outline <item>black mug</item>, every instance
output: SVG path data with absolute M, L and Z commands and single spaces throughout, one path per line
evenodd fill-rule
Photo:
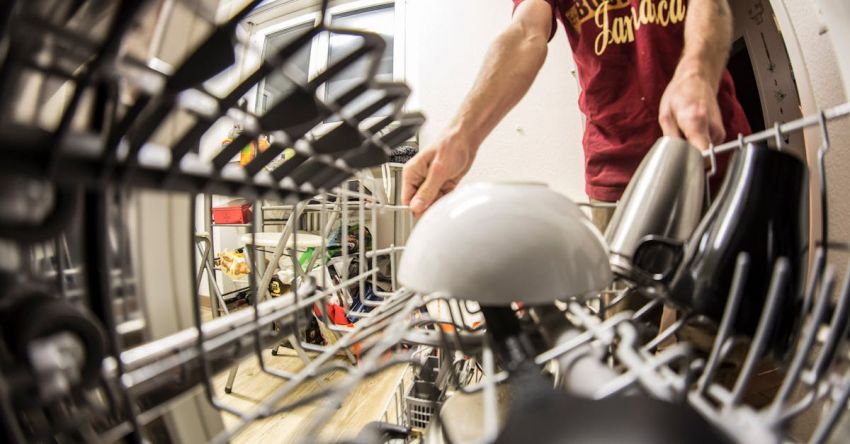
M 782 257 L 787 258 L 790 272 L 780 293 L 778 317 L 769 335 L 767 351 L 787 352 L 794 340 L 803 316 L 801 311 L 807 267 L 808 233 L 808 171 L 806 165 L 795 155 L 751 143 L 736 153 L 719 194 L 686 244 L 648 236 L 638 247 L 634 261 L 641 274 L 660 284 L 664 295 L 669 302 L 688 313 L 703 315 L 717 322 L 721 320 L 729 294 L 738 255 L 746 252 L 750 259 L 743 289 L 743 297 L 733 327 L 736 333 L 750 336 L 754 334 L 764 307 L 774 265 Z

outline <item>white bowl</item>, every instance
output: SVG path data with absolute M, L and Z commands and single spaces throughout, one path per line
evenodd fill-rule
M 504 305 L 514 302 L 537 304 L 599 292 L 612 281 L 607 248 L 602 235 L 572 201 L 540 184 L 478 183 L 464 186 L 444 197 L 429 209 L 412 231 L 400 263 L 399 281 L 408 288 L 422 293 L 443 292 L 454 298 L 472 300 L 489 305 Z

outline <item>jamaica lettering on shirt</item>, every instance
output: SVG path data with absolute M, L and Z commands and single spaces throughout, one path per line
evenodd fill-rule
M 575 31 L 580 34 L 582 25 L 588 21 L 593 20 L 598 30 L 594 45 L 594 50 L 597 55 L 602 55 L 610 44 L 623 44 L 635 42 L 635 31 L 644 25 L 655 25 L 664 27 L 684 21 L 687 7 L 682 0 L 641 0 L 638 7 L 632 6 L 631 0 L 577 0 L 564 14 L 566 20 Z M 609 13 L 626 8 L 630 8 L 630 14 L 614 17 Z

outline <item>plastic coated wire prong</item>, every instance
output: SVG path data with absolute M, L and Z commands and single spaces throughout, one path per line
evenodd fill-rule
M 820 444 L 826 442 L 842 415 L 846 415 L 847 404 L 850 399 L 850 373 L 848 371 L 838 387 L 840 391 L 833 404 L 825 416 L 825 418 L 822 418 L 814 432 L 809 442 L 815 444 Z
M 303 435 L 301 442 L 311 442 L 303 440 L 315 439 L 318 430 L 333 414 L 351 390 L 377 366 L 378 362 L 387 351 L 396 346 L 397 342 L 403 335 L 409 322 L 408 315 L 414 311 L 421 301 L 421 298 L 413 298 L 406 303 L 403 309 L 393 317 L 396 322 L 390 323 L 380 338 L 377 346 L 364 355 L 358 367 L 352 369 L 349 377 L 339 383 L 334 393 L 327 397 L 317 413 L 311 419 L 307 428 L 308 432 Z
M 772 328 L 775 323 L 783 292 L 783 288 L 788 278 L 790 266 L 787 258 L 782 257 L 776 263 L 768 292 L 758 326 L 741 370 L 739 374 L 732 392 L 730 405 L 737 405 L 743 396 L 746 387 L 766 346 L 772 332 Z
M 810 374 L 804 375 L 806 382 L 812 385 L 816 384 L 829 367 L 833 360 L 839 345 L 843 342 L 847 335 L 847 330 L 850 325 L 848 319 L 850 316 L 850 265 L 846 271 L 843 285 L 830 323 L 828 335 L 822 346 L 819 354 L 813 366 Z
M 653 358 L 637 350 L 637 328 L 630 322 L 623 322 L 618 324 L 615 331 L 619 341 L 615 344 L 613 337 L 607 340 L 611 345 L 615 345 L 614 349 L 615 357 L 627 368 L 635 370 L 640 380 L 642 388 L 653 396 L 660 399 L 671 400 L 677 396 L 676 387 L 664 381 L 665 377 L 662 373 L 646 372 L 647 362 Z M 684 347 L 689 348 L 688 344 L 676 344 L 674 350 Z
M 642 347 L 642 351 L 651 353 L 655 351 L 659 346 L 676 333 L 690 320 L 690 316 L 683 316 L 659 334 L 644 346 Z
M 821 132 L 821 145 L 818 150 L 818 159 L 820 178 L 820 193 L 821 215 L 821 238 L 824 249 L 824 256 L 827 255 L 828 242 L 829 238 L 828 231 L 829 222 L 828 199 L 828 190 L 825 157 L 830 148 L 830 140 L 826 116 L 823 110 L 819 110 L 817 115 L 819 125 Z
M 730 336 L 732 331 L 732 327 L 737 316 L 740 303 L 743 298 L 743 291 L 749 268 L 749 255 L 743 252 L 738 255 L 727 302 L 724 309 L 724 313 L 703 373 L 699 379 L 697 385 L 697 389 L 699 393 L 705 393 L 706 387 L 712 382 L 715 373 L 721 362 L 722 357 L 721 353 L 723 345 Z
M 117 8 L 104 41 L 95 54 L 81 67 L 77 71 L 72 89 L 71 97 L 67 99 L 64 109 L 52 136 L 53 140 L 51 145 L 60 146 L 62 141 L 68 134 L 74 117 L 83 97 L 83 93 L 104 62 L 110 60 L 112 55 L 118 52 L 124 36 L 131 28 L 136 16 L 145 2 L 137 1 L 122 1 Z M 60 156 L 61 150 L 57 149 L 48 166 L 48 171 L 51 175 L 56 174 L 60 164 Z
M 556 359 L 560 356 L 571 351 L 585 343 L 597 338 L 602 339 L 598 334 L 599 331 L 604 331 L 613 329 L 617 325 L 630 320 L 631 314 L 627 312 L 620 312 L 599 323 L 597 328 L 591 323 L 587 323 L 587 317 L 581 318 L 579 320 L 584 328 L 583 332 L 567 341 L 559 344 L 540 354 L 535 359 L 535 363 L 542 365 L 551 360 Z M 574 308 L 569 311 L 575 315 Z
M 379 231 L 377 215 L 378 211 L 376 207 L 384 205 L 377 202 L 373 202 L 370 208 L 371 223 L 373 238 L 371 244 L 372 257 L 371 258 L 371 265 L 372 269 L 378 269 L 376 253 L 377 252 L 378 236 Z M 378 291 L 377 278 L 377 273 L 372 275 L 372 286 L 373 292 Z M 384 170 L 382 167 L 382 174 Z
M 816 295 L 817 284 L 822 280 L 825 263 L 825 246 L 816 248 L 814 260 L 810 273 L 811 278 L 808 281 L 805 291 L 803 305 L 801 313 L 805 316 L 809 312 L 812 307 L 813 301 Z
M 349 258 L 348 243 L 349 212 L 348 205 L 348 187 L 349 181 L 345 181 L 338 190 L 337 195 L 337 199 L 340 204 L 341 217 L 340 236 L 340 243 L 342 262 L 342 279 L 347 282 L 349 276 L 348 267 Z M 347 300 L 343 302 L 345 308 L 348 315 L 348 308 L 351 303 L 350 296 L 346 288 L 345 291 Z
M 776 148 L 777 150 L 782 151 L 784 147 L 784 142 L 782 138 L 783 136 L 780 123 L 776 121 L 773 126 L 773 130 L 775 138 Z
M 193 313 L 196 335 L 195 347 L 201 362 L 202 380 L 205 396 L 210 405 L 219 410 L 224 411 L 238 417 L 243 418 L 245 414 L 239 410 L 228 405 L 222 402 L 217 398 L 212 382 L 212 372 L 210 366 L 209 360 L 206 355 L 205 338 L 205 333 L 202 326 L 200 299 L 199 295 L 193 295 L 192 299 L 193 307 Z M 190 200 L 193 204 L 189 205 L 190 209 L 189 226 L 190 233 L 194 233 L 195 216 L 196 208 L 195 202 L 197 198 L 197 194 L 192 194 Z M 190 236 L 190 243 L 191 269 L 193 270 L 197 268 L 197 258 L 194 253 L 195 245 L 194 237 Z M 198 282 L 195 282 L 196 275 L 190 274 L 193 281 L 191 287 L 193 290 L 198 288 Z
M 130 434 L 134 441 L 141 441 L 142 432 L 137 418 L 138 410 L 135 398 L 123 385 L 124 364 L 117 359 L 118 379 L 122 389 L 120 395 L 124 404 L 123 409 L 128 416 L 128 420 L 132 427 Z M 116 215 L 119 233 L 121 238 L 118 249 L 129 248 L 129 226 L 125 223 L 127 191 L 119 188 L 116 192 L 118 210 Z M 111 337 L 113 352 L 117 355 L 123 348 L 123 341 L 117 333 L 114 319 L 115 293 L 110 282 L 105 294 L 109 304 L 108 312 L 110 315 L 106 326 Z M 109 200 L 105 196 L 110 190 L 106 190 L 102 196 L 103 214 L 99 214 L 102 223 L 109 224 Z M 126 284 L 125 274 L 130 273 L 130 267 L 122 269 L 120 274 L 124 293 L 130 295 L 129 288 Z M 127 263 L 129 254 L 121 255 L 120 266 L 125 267 Z M 100 272 L 109 275 L 112 271 L 108 269 Z M 109 266 L 108 254 L 104 259 L 107 266 Z M 101 255 L 107 252 L 101 250 Z M 95 283 L 89 282 L 89 286 Z M 125 306 L 128 301 L 124 300 Z
M 717 172 L 717 162 L 715 150 L 715 145 L 711 142 L 708 147 L 708 155 L 710 162 L 710 169 L 706 174 L 706 178 L 708 179 L 714 176 Z
M 640 320 L 644 316 L 663 303 L 662 299 L 657 298 L 651 300 L 639 309 L 633 313 L 631 319 L 634 321 Z
M 268 396 L 250 413 L 242 418 L 235 426 L 216 435 L 211 441 L 215 443 L 224 443 L 229 441 L 233 436 L 241 431 L 251 422 L 257 419 L 271 415 L 275 413 L 274 407 L 282 400 L 343 348 L 348 347 L 363 339 L 361 336 L 376 334 L 379 330 L 370 325 L 363 327 L 343 338 L 314 359 L 293 379 L 287 382 Z M 416 306 L 415 302 L 421 302 L 421 298 L 412 297 L 407 298 L 401 310 L 393 315 L 405 314 L 411 305 Z M 370 318 L 366 323 L 375 322 L 377 318 Z
M 265 294 L 268 288 L 268 283 L 261 288 L 258 288 L 256 276 L 252 270 L 249 279 L 249 284 L 251 288 L 251 292 L 254 296 L 252 299 L 252 307 L 255 327 L 253 330 L 254 339 L 253 344 L 253 350 L 260 368 L 262 372 L 279 379 L 286 380 L 292 379 L 293 375 L 289 373 L 270 368 L 266 364 L 263 354 L 263 344 L 260 336 L 259 313 L 259 305 L 261 301 L 261 296 Z M 256 237 L 257 233 L 256 228 L 256 217 L 252 217 L 249 227 L 251 238 L 251 242 L 254 248 L 250 249 L 250 255 L 254 257 L 252 263 L 257 264 L 261 262 L 256 254 L 263 254 L 257 246 Z M 294 327 L 295 331 L 299 331 L 298 319 L 300 310 L 296 310 L 293 315 L 294 319 Z M 254 209 L 253 214 L 257 215 L 261 214 L 260 207 L 261 203 L 255 200 L 252 206 Z M 298 306 L 298 288 L 296 287 L 293 292 L 294 298 L 294 303 Z M 273 263 L 266 266 L 273 269 L 277 264 Z M 297 226 L 293 230 L 293 240 L 296 234 Z M 263 283 L 266 282 L 264 271 Z M 297 225 L 297 218 L 295 224 Z
M 362 197 L 365 193 L 365 188 L 363 184 L 363 178 L 361 174 L 357 181 L 359 194 L 357 210 L 358 212 L 358 262 L 358 274 L 363 275 L 366 264 L 365 251 L 365 215 L 364 198 Z M 365 280 L 361 279 L 358 283 L 359 298 L 362 306 L 366 299 L 366 291 Z M 373 247 L 377 240 L 373 238 L 371 243 Z M 374 277 L 376 273 L 372 275 Z
M 832 266 L 826 268 L 823 284 L 815 302 L 815 307 L 809 322 L 803 332 L 791 363 L 779 389 L 770 407 L 770 415 L 774 418 L 779 418 L 781 414 L 781 409 L 788 400 L 803 368 L 815 343 L 818 331 L 825 316 L 831 295 L 835 285 L 835 274 Z
M 616 295 L 613 299 L 608 302 L 604 304 L 604 310 L 599 310 L 603 314 L 624 300 L 628 294 L 629 290 L 628 288 L 625 288 L 621 290 L 612 289 L 614 290 L 603 290 L 603 294 L 612 294 Z M 600 304 L 603 304 L 605 299 L 601 297 Z
M 705 175 L 705 182 L 704 186 L 705 196 L 705 201 L 710 204 L 712 201 L 711 189 L 710 184 L 710 179 L 716 175 L 718 170 L 717 158 L 715 150 L 715 145 L 712 143 L 710 143 L 708 149 L 708 154 L 710 162 L 710 169 Z
M 327 257 L 327 241 L 338 218 L 338 211 L 332 211 L 329 218 L 326 202 L 328 202 L 327 193 L 322 192 L 320 199 L 322 204 L 320 208 L 320 224 L 323 228 L 321 234 L 321 243 L 318 258 L 321 264 L 321 282 L 322 288 L 327 288 L 327 267 L 331 266 Z M 328 314 L 329 296 L 317 304 L 321 314 L 321 318 L 319 321 L 324 323 L 328 328 L 328 333 L 333 336 L 334 343 L 339 337 L 332 327 L 333 325 Z M 312 269 L 314 265 L 317 255 L 314 254 L 308 265 L 308 269 Z M 346 351 L 347 357 L 353 362 L 355 362 L 355 358 L 348 349 Z
M 630 369 L 602 387 L 594 394 L 593 399 L 602 399 L 621 394 L 629 388 L 640 382 L 641 375 L 646 372 L 655 371 L 661 367 L 680 360 L 687 359 L 690 357 L 690 348 L 687 344 L 678 343 L 671 346 L 649 360 L 644 367 L 636 369 L 628 368 Z

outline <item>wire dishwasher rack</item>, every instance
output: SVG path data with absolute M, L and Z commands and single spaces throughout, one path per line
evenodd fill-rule
M 215 26 L 176 69 L 156 68 L 125 50 L 138 22 L 156 2 L 62 2 L 17 0 L 0 7 L 0 91 L 3 217 L 0 221 L 0 331 L 0 439 L 4 442 L 229 442 L 260 419 L 292 414 L 305 404 L 318 406 L 293 438 L 305 443 L 327 440 L 322 429 L 353 390 L 369 377 L 403 367 L 391 397 L 380 401 L 382 414 L 355 436 L 332 438 L 349 442 L 448 442 L 451 418 L 440 413 L 455 396 L 481 393 L 481 411 L 479 440 L 498 441 L 501 427 L 513 424 L 502 412 L 500 390 L 515 379 L 497 365 L 496 343 L 480 321 L 481 308 L 439 294 L 420 294 L 398 286 L 395 269 L 411 219 L 395 197 L 390 165 L 377 180 L 368 169 L 386 163 L 390 150 L 415 134 L 424 117 L 402 111 L 409 89 L 404 85 L 373 80 L 384 42 L 372 33 L 330 27 L 324 19 L 263 61 L 232 90 L 220 96 L 206 90 L 203 83 L 234 65 L 234 48 L 248 50 L 236 27 L 261 1 L 253 0 L 231 18 Z M 598 303 L 560 302 L 553 307 L 564 333 L 527 360 L 550 374 L 553 384 L 598 401 L 638 393 L 695 411 L 730 442 L 778 442 L 794 439 L 788 432 L 794 419 L 813 411 L 819 414 L 810 442 L 843 441 L 850 388 L 846 340 L 850 323 L 850 270 L 841 282 L 826 260 L 827 245 L 818 250 L 806 292 L 805 322 L 778 392 L 765 407 L 755 408 L 742 401 L 775 317 L 777 289 L 788 274 L 787 264 L 777 263 L 759 327 L 751 339 L 729 334 L 742 292 L 734 285 L 709 356 L 701 358 L 686 341 L 658 350 L 660 343 L 686 325 L 682 319 L 648 342 L 640 340 L 640 318 L 662 302 L 654 300 L 640 310 L 601 318 Z M 300 214 L 318 215 L 322 244 L 305 266 L 294 260 L 292 290 L 273 298 L 257 270 L 249 271 L 250 306 L 206 321 L 199 297 L 198 258 L 194 255 L 195 197 L 204 193 L 283 201 L 293 212 L 272 257 L 297 256 L 287 245 L 298 245 Z M 323 32 L 356 36 L 361 44 L 306 84 L 295 81 L 287 62 L 298 49 Z M 248 408 L 236 407 L 233 396 L 220 393 L 214 377 L 253 356 L 262 373 L 282 383 Z M 271 72 L 284 72 L 297 87 L 260 115 L 240 109 L 237 102 Z M 820 124 L 828 151 L 828 120 L 850 115 L 850 103 L 744 138 L 749 143 Z M 195 152 L 202 137 L 221 120 L 241 122 L 243 133 L 207 161 Z M 319 99 L 318 88 L 363 59 L 368 67 L 363 81 L 333 100 Z M 290 373 L 273 368 L 265 352 L 286 340 L 307 355 L 304 366 Z M 273 134 L 274 143 L 243 169 L 229 164 L 234 154 L 261 134 Z M 715 379 L 732 347 L 743 344 L 747 355 L 731 387 Z M 327 240 L 338 229 L 341 238 L 338 254 L 344 264 L 357 262 L 333 279 L 323 272 L 333 247 Z M 357 291 L 362 307 L 345 306 L 346 325 L 330 322 L 332 299 Z M 171 414 L 198 409 L 196 434 L 173 433 Z M 300 334 L 314 318 L 332 339 L 324 345 L 310 344 Z M 174 119 L 183 121 L 179 134 L 162 145 L 158 133 Z M 212 427 L 203 410 L 235 418 L 226 429 Z M 332 115 L 343 122 L 325 134 L 311 130 Z M 523 323 L 537 323 L 534 308 L 512 307 Z M 738 285 L 746 277 L 748 258 L 741 256 L 735 275 Z M 295 157 L 277 165 L 272 161 L 291 146 Z M 308 383 L 318 387 L 303 396 L 291 396 Z M 367 120 L 389 104 L 391 116 Z M 393 240 L 381 246 L 377 239 L 391 230 Z M 342 376 L 329 384 L 323 377 L 332 373 Z M 613 414 L 603 422 L 614 425 L 621 419 Z M 561 412 L 567 425 L 572 412 Z

